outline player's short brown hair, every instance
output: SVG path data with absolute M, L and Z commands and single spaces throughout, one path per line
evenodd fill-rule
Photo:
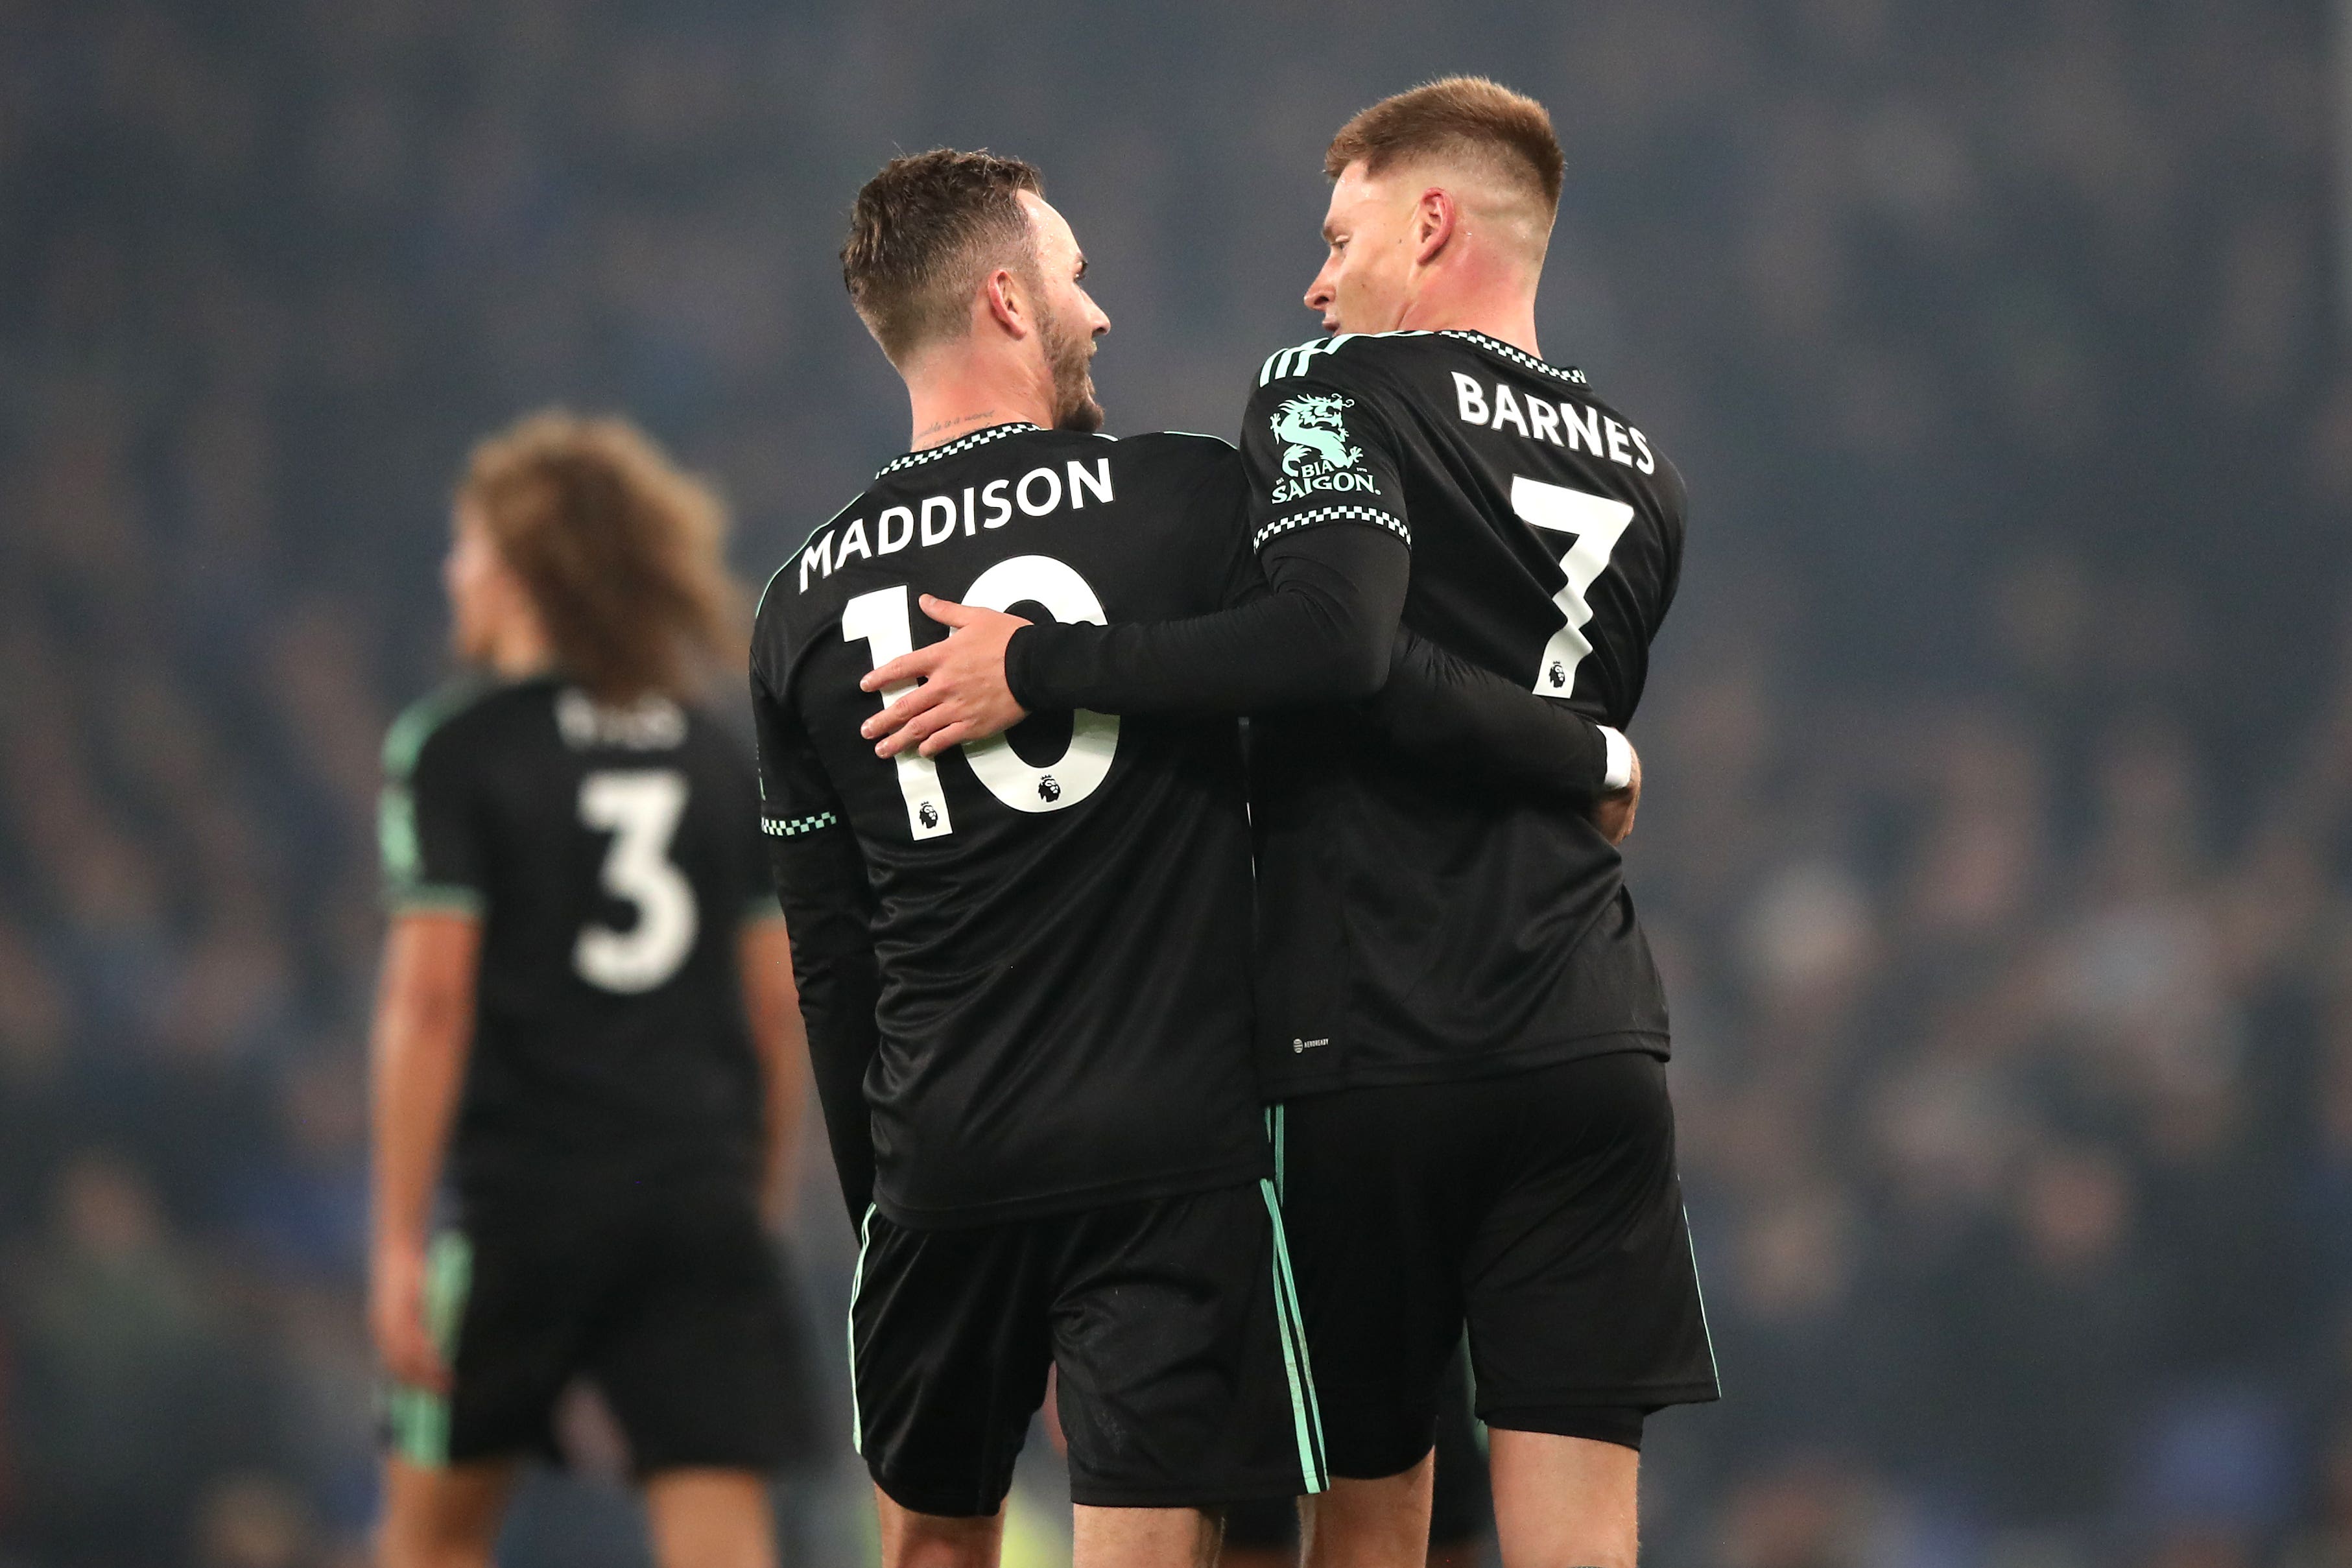
M 528 589 L 565 673 L 602 701 L 625 702 L 653 692 L 687 697 L 715 667 L 733 662 L 742 648 L 740 593 L 724 563 L 727 510 L 711 489 L 678 469 L 653 440 L 626 420 L 550 411 L 532 415 L 477 446 L 457 493 L 460 518 L 476 520 Z
M 972 288 L 998 265 L 1034 271 L 1036 261 L 1033 227 L 1018 198 L 1022 192 L 1043 195 L 1042 175 L 1031 163 L 986 153 L 941 148 L 891 160 L 860 189 L 853 205 L 850 231 L 841 254 L 845 281 L 858 314 L 893 364 L 902 364 L 917 349 L 962 331 Z
M 1548 112 L 1538 101 L 1482 77 L 1453 77 L 1432 82 L 1392 96 L 1360 111 L 1340 129 L 1326 152 L 1326 174 L 1336 181 L 1349 164 L 1363 162 L 1367 174 L 1377 174 L 1398 163 L 1422 156 L 1473 155 L 1539 196 L 1547 219 L 1556 213 L 1563 182 L 1564 158 Z

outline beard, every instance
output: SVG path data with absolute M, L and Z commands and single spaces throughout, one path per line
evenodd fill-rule
M 1091 334 L 1070 331 L 1059 313 L 1047 316 L 1042 323 L 1041 343 L 1047 359 L 1053 384 L 1054 410 L 1054 428 L 1085 434 L 1100 430 L 1106 416 L 1095 395 L 1089 368 L 1096 343 Z

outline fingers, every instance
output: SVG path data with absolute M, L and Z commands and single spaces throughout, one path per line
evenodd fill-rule
M 948 646 L 943 640 L 898 657 L 876 668 L 861 679 L 860 689 L 870 693 L 900 684 L 927 680 L 948 653 Z
M 912 720 L 946 700 L 943 688 L 927 682 L 901 694 L 861 725 L 860 734 L 870 740 L 889 735 Z M 880 752 L 881 755 L 888 756 L 891 752 Z
M 982 738 L 981 727 L 971 721 L 963 721 L 946 725 L 925 738 L 920 744 L 921 755 L 933 757 L 971 739 Z
M 412 1316 L 404 1316 L 396 1321 L 378 1321 L 376 1335 L 378 1350 L 388 1373 L 398 1383 L 438 1393 L 446 1393 L 451 1381 L 449 1372 L 420 1321 Z
M 933 620 L 950 626 L 961 626 L 975 623 L 982 617 L 997 612 L 975 608 L 925 594 L 919 596 L 919 605 L 925 615 Z
M 924 705 L 921 710 L 905 720 L 875 748 L 878 756 L 889 758 L 920 743 L 945 727 L 961 721 L 963 717 L 961 704 L 939 699 Z M 926 748 L 924 754 L 931 754 L 931 749 Z

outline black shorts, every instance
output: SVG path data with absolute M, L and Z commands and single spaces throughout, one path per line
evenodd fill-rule
M 1716 1373 L 1675 1163 L 1673 1119 L 1661 1061 L 1630 1050 L 1492 1079 L 1341 1090 L 1287 1102 L 1274 1110 L 1279 1188 L 1336 1475 L 1370 1479 L 1411 1468 L 1432 1446 L 1445 1363 L 1467 1324 L 1477 1415 L 1491 1426 L 1591 1436 L 1615 1433 L 1624 1413 L 1717 1398 Z
M 1051 1365 L 1058 1369 L 1058 1404 L 1075 1503 L 1106 1507 L 1215 1507 L 1242 1499 L 1291 1496 L 1324 1486 L 1313 1377 L 1298 1334 L 1273 1185 L 1260 1183 L 967 1229 L 912 1229 L 868 1213 L 849 1312 L 856 1441 L 877 1486 L 905 1509 L 938 1516 L 986 1516 L 999 1509 Z
M 559 1395 L 576 1375 L 596 1383 L 629 1441 L 633 1468 L 641 1476 L 678 1466 L 765 1470 L 813 1457 L 817 1445 L 807 1334 L 749 1193 L 734 1179 L 666 1184 L 611 1198 L 470 1203 L 462 1227 L 439 1233 L 431 1246 L 426 1312 L 453 1372 L 448 1397 L 396 1386 L 386 1396 L 387 1436 L 394 1451 L 415 1464 L 436 1465 L 555 1451 L 551 1424 Z
M 1465 1546 L 1491 1533 L 1493 1523 L 1485 1437 L 1473 1415 L 1466 1355 L 1459 1350 L 1449 1359 L 1440 1392 L 1429 1540 L 1432 1548 Z M 1223 1541 L 1228 1548 L 1284 1550 L 1296 1544 L 1298 1533 L 1296 1499 L 1237 1504 L 1226 1510 Z

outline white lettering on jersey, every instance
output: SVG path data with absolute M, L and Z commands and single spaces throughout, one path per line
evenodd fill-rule
M 1500 431 L 1507 424 L 1522 437 L 1609 459 L 1646 475 L 1656 472 L 1656 460 L 1643 433 L 1593 409 L 1563 400 L 1556 404 L 1498 382 L 1491 391 L 1475 376 L 1457 371 L 1451 373 L 1455 388 L 1458 416 L 1463 422 Z
M 1107 503 L 1115 500 L 1114 479 L 1108 456 L 1089 464 L 1069 459 L 1059 469 L 1042 466 L 1014 479 L 999 478 L 980 488 L 966 487 L 959 493 L 943 492 L 920 498 L 914 506 L 896 505 L 885 509 L 877 519 L 872 546 L 862 518 L 821 530 L 799 552 L 798 586 L 802 593 L 855 557 L 866 560 L 911 548 L 931 548 L 959 535 L 972 536 L 979 530 L 1002 528 L 1013 519 L 1016 504 L 1023 514 L 1040 518 L 1066 507 L 1078 510 L 1091 501 Z

